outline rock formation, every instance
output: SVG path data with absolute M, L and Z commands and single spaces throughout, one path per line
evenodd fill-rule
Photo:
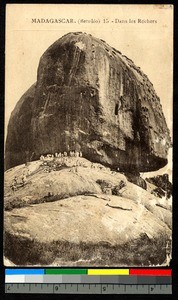
M 172 212 L 166 200 L 163 206 L 162 200 L 156 197 L 147 191 L 129 182 L 123 174 L 111 170 L 96 163 L 92 163 L 84 158 L 80 158 L 80 165 L 76 168 L 76 162 L 79 158 L 71 157 L 66 159 L 66 167 L 60 170 L 54 167 L 60 159 L 54 159 L 53 166 L 40 161 L 33 161 L 27 166 L 23 164 L 10 169 L 5 172 L 4 201 L 4 255 L 13 263 L 20 265 L 39 265 L 70 266 L 74 265 L 120 266 L 146 266 L 164 264 L 166 257 L 166 245 L 172 234 Z M 12 190 L 11 185 L 15 175 L 17 179 L 17 190 Z M 25 184 L 21 185 L 21 178 L 24 172 L 28 173 Z
M 131 172 L 135 168 L 138 172 L 153 171 L 165 166 L 167 162 L 167 153 L 170 143 L 170 137 L 159 99 L 151 83 L 145 74 L 128 58 L 101 40 L 84 33 L 77 32 L 65 35 L 48 48 L 41 58 L 38 67 L 37 81 L 22 97 L 17 104 L 12 114 L 9 122 L 5 154 L 6 169 L 10 168 L 30 160 L 37 160 L 41 154 L 54 153 L 58 151 L 82 150 L 83 156 L 91 161 L 100 163 L 113 168 L 118 168 L 122 171 Z

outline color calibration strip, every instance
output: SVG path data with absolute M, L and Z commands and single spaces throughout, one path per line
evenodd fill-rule
M 94 283 L 129 284 L 172 284 L 172 269 L 28 269 L 12 269 L 7 268 L 5 272 L 5 283 L 83 283 Z

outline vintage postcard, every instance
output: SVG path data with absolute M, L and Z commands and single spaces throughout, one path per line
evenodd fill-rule
M 173 92 L 173 5 L 137 5 L 7 4 L 6 9 L 5 120 L 4 238 L 4 265 L 9 266 L 128 266 L 148 267 L 153 266 L 169 266 L 172 253 L 172 114 Z

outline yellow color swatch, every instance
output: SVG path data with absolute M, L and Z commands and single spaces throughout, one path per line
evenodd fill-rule
M 88 269 L 88 275 L 129 275 L 129 269 Z

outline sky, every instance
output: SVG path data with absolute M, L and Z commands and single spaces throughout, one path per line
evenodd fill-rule
M 5 137 L 7 133 L 7 126 L 11 112 L 20 98 L 26 91 L 37 80 L 37 70 L 40 58 L 44 52 L 49 46 L 66 33 L 78 31 L 89 33 L 96 37 L 104 40 L 111 46 L 117 49 L 130 58 L 148 77 L 153 84 L 156 92 L 160 99 L 169 129 L 172 133 L 172 115 L 173 73 L 173 6 L 169 5 L 95 5 L 39 4 L 8 4 L 6 10 L 6 38 L 5 55 L 6 59 L 5 66 Z M 63 19 L 63 23 L 34 23 L 31 19 Z M 77 23 L 66 23 L 68 19 L 72 19 Z M 84 24 L 82 20 L 86 20 Z

